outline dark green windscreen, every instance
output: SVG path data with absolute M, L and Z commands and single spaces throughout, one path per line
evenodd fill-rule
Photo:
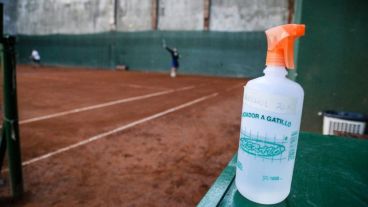
M 177 47 L 181 55 L 180 64 L 180 72 L 188 74 L 198 74 L 243 77 L 255 77 L 261 75 L 264 67 L 266 48 L 266 38 L 264 32 L 162 32 L 151 32 L 112 32 L 95 34 L 77 35 L 51 35 L 33 36 L 19 35 L 17 44 L 18 48 L 18 63 L 29 63 L 29 56 L 33 48 L 39 50 L 43 64 L 56 65 L 83 66 L 105 68 L 113 68 L 117 65 L 126 64 L 133 70 L 158 71 L 167 71 L 171 65 L 170 54 L 161 47 L 163 38 L 170 47 Z
M 297 81 L 302 85 L 305 91 L 305 98 L 302 125 L 302 129 L 321 132 L 322 122 L 322 118 L 317 115 L 318 112 L 326 109 L 352 111 L 368 113 L 368 54 L 367 50 L 368 42 L 368 14 L 367 10 L 368 6 L 368 1 L 364 0 L 356 0 L 352 1 L 344 0 L 326 0 L 322 1 L 316 0 L 298 0 L 296 11 L 297 21 L 306 24 L 306 35 L 299 41 L 298 62 L 297 66 L 298 72 Z

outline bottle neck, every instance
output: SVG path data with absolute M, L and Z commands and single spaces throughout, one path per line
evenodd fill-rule
M 288 73 L 285 67 L 283 66 L 268 66 L 263 70 L 265 71 L 263 71 L 266 77 L 272 77 L 281 78 L 285 78 Z

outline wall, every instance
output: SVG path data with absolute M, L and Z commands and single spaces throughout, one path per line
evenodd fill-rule
M 1 3 L 3 3 L 4 7 L 3 6 L 4 14 L 3 20 L 4 32 L 6 34 L 16 34 L 16 29 L 15 25 L 16 19 L 16 12 L 17 0 L 0 0 Z
M 159 0 L 159 17 L 158 26 L 160 30 L 203 30 L 203 16 L 204 18 L 203 9 L 204 5 L 203 1 L 199 0 L 195 1 L 191 0 L 182 0 L 178 1 L 164 0 Z
M 32 49 L 40 50 L 43 64 L 113 68 L 117 65 L 125 64 L 134 70 L 163 71 L 170 67 L 170 55 L 161 47 L 164 38 L 169 46 L 177 47 L 182 55 L 180 73 L 233 76 L 254 77 L 262 74 L 264 66 L 266 48 L 265 43 L 266 39 L 263 30 L 270 25 L 286 23 L 287 7 L 286 1 L 264 0 L 233 0 L 225 1 L 213 0 L 210 9 L 210 31 L 204 31 L 204 0 L 158 0 L 158 31 L 152 31 L 152 0 L 108 0 L 104 1 L 92 0 L 18 0 L 17 6 L 18 54 L 18 62 L 27 64 L 29 55 Z
M 366 10 L 368 7 L 368 1 L 364 0 L 357 0 L 353 1 L 343 0 L 327 0 L 323 1 L 313 0 L 298 1 L 297 9 L 297 22 L 301 22 L 306 24 L 306 35 L 300 41 L 297 67 L 298 71 L 297 81 L 301 83 L 305 91 L 304 113 L 303 114 L 302 129 L 304 130 L 321 132 L 322 118 L 317 116 L 317 112 L 329 109 L 336 110 L 356 111 L 368 114 L 368 83 L 367 79 L 368 75 L 368 54 L 366 51 L 368 43 L 367 35 L 368 31 L 367 23 L 368 21 L 368 14 Z
M 143 31 L 151 29 L 151 0 L 118 0 L 118 7 L 116 11 L 117 13 L 117 24 L 116 26 L 118 31 Z
M 105 0 L 103 1 L 97 0 L 23 0 L 18 0 L 17 7 L 17 20 L 16 25 L 18 33 L 23 34 L 30 34 L 35 35 L 64 33 L 65 34 L 78 34 L 102 32 L 111 30 L 113 25 L 112 24 L 114 20 L 114 3 L 113 5 L 114 0 Z
M 11 2 L 13 7 L 8 9 L 15 12 L 17 17 L 16 25 L 16 29 L 19 34 L 39 35 L 50 34 L 80 34 L 106 32 L 113 30 L 122 31 L 149 31 L 152 27 L 152 0 L 106 0 L 102 1 L 96 0 L 16 0 Z M 267 28 L 287 22 L 288 8 L 288 0 L 211 0 L 210 9 L 210 31 L 262 31 Z M 204 28 L 204 0 L 181 0 L 177 1 L 169 0 L 157 0 L 158 4 L 158 30 L 183 31 L 202 31 Z M 8 2 L 11 0 L 1 0 Z
M 211 5 L 210 26 L 210 30 L 215 31 L 262 31 L 268 28 L 279 25 L 287 23 L 288 7 L 288 1 L 286 0 L 216 0 L 212 0 Z

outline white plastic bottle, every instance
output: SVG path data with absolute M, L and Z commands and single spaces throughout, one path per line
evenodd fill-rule
M 289 24 L 273 28 L 266 31 L 268 42 L 268 50 L 266 63 L 267 67 L 264 71 L 265 76 L 251 80 L 247 84 L 244 88 L 243 106 L 239 147 L 236 176 L 236 187 L 243 196 L 252 201 L 263 204 L 274 204 L 283 201 L 288 195 L 290 191 L 300 126 L 304 93 L 302 87 L 295 82 L 290 80 L 286 77 L 287 73 L 285 66 L 288 68 L 293 68 L 293 60 L 292 51 L 294 39 L 304 34 L 304 25 Z

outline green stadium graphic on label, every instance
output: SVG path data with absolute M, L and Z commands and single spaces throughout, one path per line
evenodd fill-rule
M 281 155 L 285 150 L 285 146 L 281 144 L 275 142 L 271 142 L 257 139 L 253 139 L 250 137 L 244 136 L 240 138 L 240 148 L 245 152 L 252 155 L 265 158 L 270 158 Z

